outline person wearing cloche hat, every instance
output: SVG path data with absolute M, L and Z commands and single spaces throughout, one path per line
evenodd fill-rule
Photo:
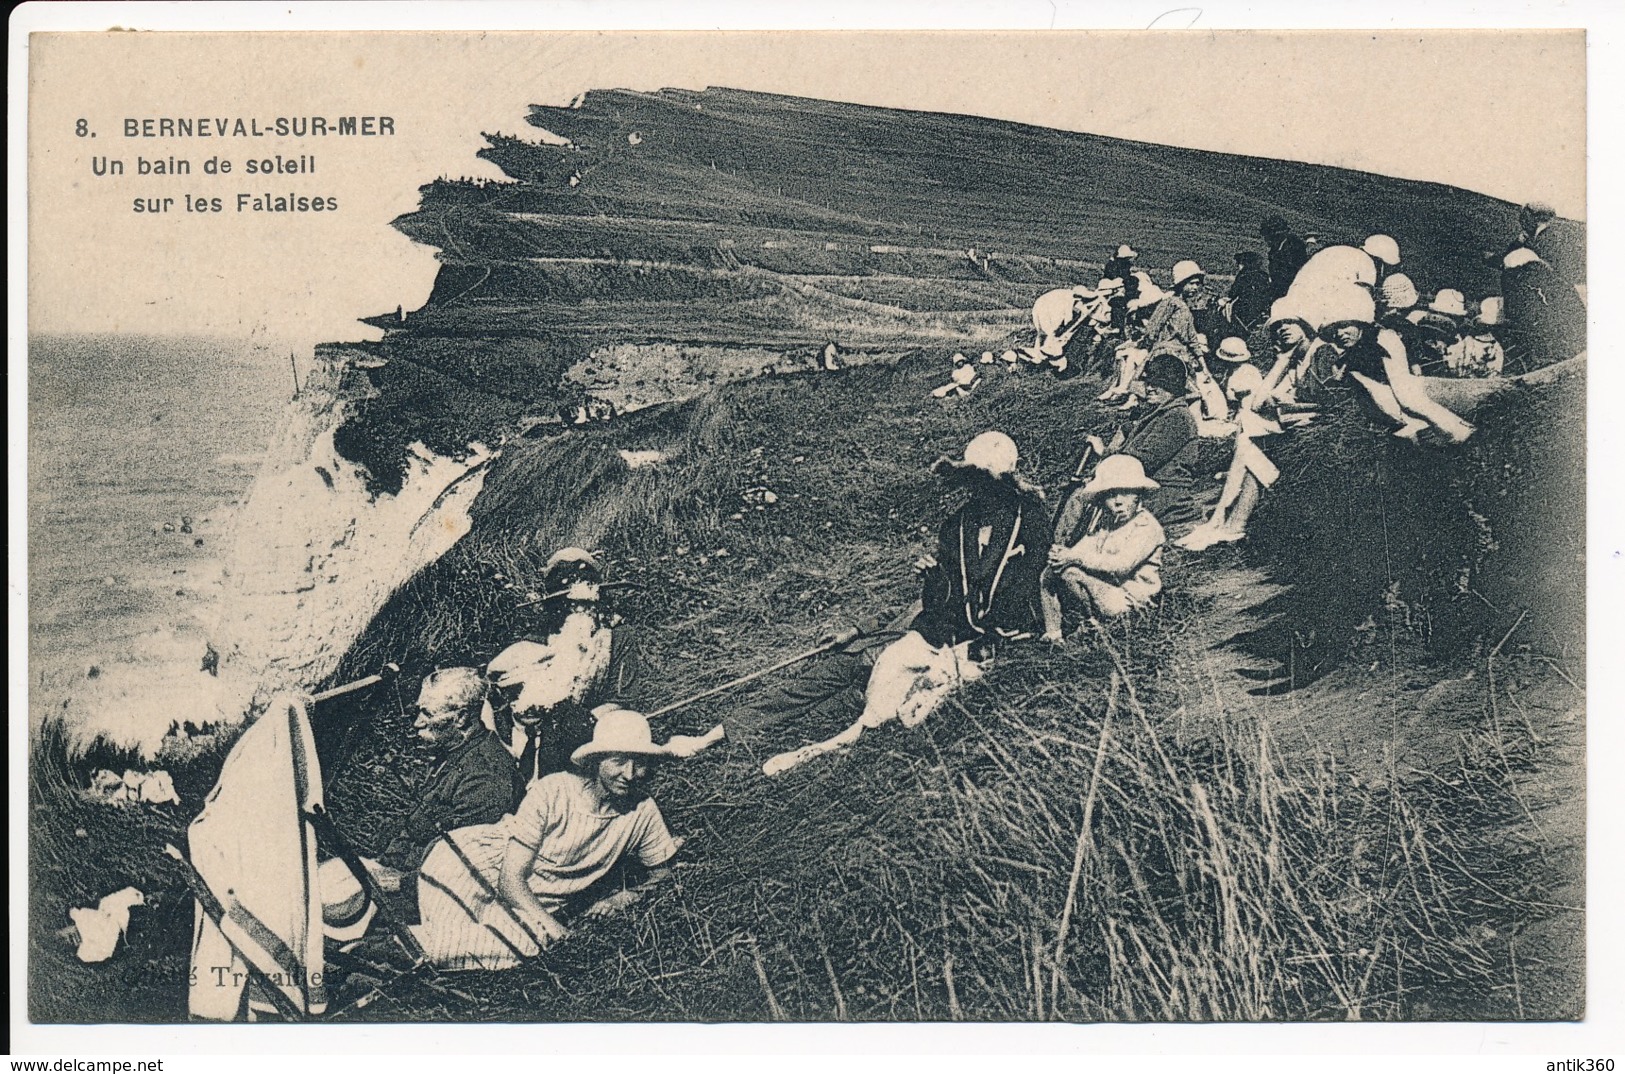
M 1265 378 L 1266 389 L 1273 398 L 1288 406 L 1299 404 L 1314 406 L 1327 404 L 1342 386 L 1333 364 L 1333 353 L 1329 345 L 1319 338 L 1305 312 L 1289 299 L 1283 298 L 1272 304 L 1266 327 L 1269 336 L 1276 349 L 1276 358 Z
M 658 806 L 643 790 L 653 765 L 671 753 L 653 741 L 647 717 L 610 702 L 597 708 L 593 737 L 570 754 L 576 770 L 552 773 L 532 783 L 519 806 L 499 823 L 454 830 L 432 848 L 420 872 L 419 906 L 422 923 L 413 930 L 433 965 L 449 969 L 499 969 L 514 966 L 568 935 L 567 921 L 575 910 L 585 919 L 622 912 L 667 875 L 680 844 L 671 836 Z M 624 873 L 634 866 L 641 880 Z
M 1505 354 L 1497 333 L 1502 320 L 1502 299 L 1498 296 L 1487 296 L 1480 303 L 1479 310 L 1464 330 L 1458 353 L 1457 375 L 1465 377 L 1501 376 L 1504 366 Z
M 1406 344 L 1397 332 L 1378 323 L 1374 300 L 1366 289 L 1350 285 L 1326 297 L 1317 310 L 1321 336 L 1328 341 L 1339 356 L 1348 374 L 1363 391 L 1363 396 L 1389 422 L 1396 436 L 1413 440 L 1431 426 L 1449 442 L 1459 443 L 1471 435 L 1474 427 L 1432 399 L 1411 370 Z
M 1098 504 L 1095 525 L 1072 545 L 1057 544 L 1050 547 L 1042 580 L 1044 640 L 1058 643 L 1062 638 L 1064 601 L 1075 601 L 1089 618 L 1116 618 L 1147 607 L 1161 589 L 1161 554 L 1165 536 L 1159 521 L 1142 504 L 1142 496 L 1161 487 L 1146 475 L 1141 461 L 1133 455 L 1114 454 L 1100 460 L 1090 481 L 1079 490 L 1079 495 Z

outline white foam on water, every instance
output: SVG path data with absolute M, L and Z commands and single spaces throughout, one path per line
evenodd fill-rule
M 328 676 L 396 588 L 447 551 L 471 529 L 470 509 L 494 454 L 477 444 L 461 459 L 439 457 L 416 443 L 400 493 L 375 496 L 366 489 L 365 470 L 339 456 L 333 438 L 346 410 L 329 396 L 307 390 L 305 397 L 289 405 L 281 431 L 250 490 L 227 522 L 226 549 L 217 576 L 187 581 L 198 590 L 192 617 L 125 640 L 121 651 L 87 658 L 80 671 L 40 685 L 65 698 L 49 716 L 61 717 L 71 748 L 80 753 L 99 738 L 154 759 L 177 727 L 241 724 L 278 690 L 309 690 Z M 203 655 L 212 647 L 219 656 L 215 674 L 203 669 Z

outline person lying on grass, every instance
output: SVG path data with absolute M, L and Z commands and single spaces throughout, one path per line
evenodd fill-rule
M 1078 490 L 1082 500 L 1096 504 L 1095 521 L 1082 538 L 1070 546 L 1055 544 L 1048 550 L 1048 564 L 1042 576 L 1043 640 L 1056 644 L 1062 640 L 1063 597 L 1080 604 L 1086 619 L 1117 618 L 1147 607 L 1162 588 L 1160 572 L 1164 531 L 1154 515 L 1142 505 L 1141 494 L 1158 489 L 1158 483 L 1146 476 L 1139 459 L 1121 453 L 1101 459 L 1090 482 Z
M 702 735 L 672 735 L 665 747 L 673 757 L 689 758 L 725 741 L 741 744 L 754 753 L 762 737 L 781 725 L 792 723 L 811 727 L 846 726 L 863 712 L 866 687 L 881 651 L 903 636 L 920 610 L 918 603 L 887 624 L 873 617 L 849 628 L 824 634 L 817 642 L 819 649 L 828 646 L 830 650 L 786 673 L 780 681 L 755 693 Z
M 946 481 L 969 492 L 967 502 L 945 520 L 938 533 L 937 552 L 915 562 L 922 579 L 922 609 L 908 631 L 876 656 L 865 690 L 863 711 L 855 723 L 830 739 L 775 756 L 763 766 L 764 775 L 776 776 L 814 757 L 850 746 L 867 730 L 896 719 L 909 728 L 921 722 L 960 685 L 979 676 L 981 665 L 1005 642 L 1032 635 L 1040 622 L 1039 581 L 1052 532 L 1041 493 L 1017 473 L 1018 453 L 1015 443 L 1003 432 L 989 431 L 972 438 L 960 459 L 940 458 L 931 469 Z
M 413 791 L 414 806 L 378 858 L 378 868 L 371 870 L 385 891 L 398 890 L 405 875 L 418 867 L 430 845 L 446 832 L 461 827 L 495 822 L 511 811 L 523 793 L 524 782 L 513 759 L 481 721 L 487 690 L 486 680 L 472 667 L 441 668 L 424 679 L 416 704 L 415 737 L 432 751 L 435 763 L 424 782 Z
M 420 871 L 418 895 L 421 923 L 413 929 L 431 963 L 441 969 L 500 969 L 514 966 L 567 937 L 569 911 L 582 906 L 578 917 L 592 919 L 624 911 L 669 874 L 669 865 L 679 848 L 655 802 L 644 791 L 652 766 L 670 753 L 652 741 L 648 720 L 640 713 L 608 704 L 597 710 L 593 738 L 571 754 L 578 771 L 554 773 L 532 783 L 515 812 L 497 823 L 454 830 L 433 846 Z M 644 872 L 642 881 L 603 893 L 623 867 L 636 867 Z

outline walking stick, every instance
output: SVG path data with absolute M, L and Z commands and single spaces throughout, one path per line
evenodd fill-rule
M 312 695 L 311 700 L 313 704 L 327 701 L 374 686 L 399 673 L 400 669 L 396 663 L 387 663 L 380 672 Z
M 515 608 L 526 608 L 546 603 L 567 596 L 571 590 L 565 589 L 546 593 L 534 600 L 529 600 L 516 604 Z M 600 583 L 597 587 L 600 591 L 619 588 L 632 589 L 643 589 L 647 587 L 641 583 L 630 581 L 615 581 L 604 583 Z
M 258 984 L 281 1014 L 290 1021 L 303 1021 L 305 1016 L 289 997 L 249 960 L 224 931 L 225 909 L 186 856 L 172 844 L 165 844 L 164 853 L 180 863 L 185 881 L 197 902 L 221 933 L 234 953 L 242 959 L 251 979 Z
M 838 636 L 826 643 L 781 661 L 775 664 L 741 676 L 687 698 L 669 704 L 647 714 L 649 718 L 658 717 L 725 692 L 826 652 L 845 646 L 859 636 L 855 630 Z
M 1085 447 L 1072 475 L 1062 487 L 1058 497 L 1054 515 L 1051 520 L 1051 530 L 1055 543 L 1064 544 L 1068 536 L 1060 533 L 1059 528 L 1069 500 L 1074 490 L 1082 484 L 1084 475 L 1094 454 L 1094 446 L 1090 444 Z

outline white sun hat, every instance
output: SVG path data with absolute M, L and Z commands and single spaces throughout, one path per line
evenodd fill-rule
M 977 469 L 995 478 L 1006 478 L 1014 474 L 1019 459 L 1018 450 L 1013 440 L 1002 432 L 991 430 L 977 435 L 967 445 L 961 459 L 941 458 L 933 467 L 934 473 L 945 469 L 960 470 Z
M 1362 250 L 1375 259 L 1383 262 L 1390 266 L 1397 266 L 1400 262 L 1400 251 L 1396 240 L 1391 236 L 1379 233 L 1367 237 L 1361 247 Z
M 1235 336 L 1225 337 L 1214 352 L 1215 357 L 1228 362 L 1237 363 L 1243 363 L 1249 361 L 1252 355 L 1245 340 Z
M 361 939 L 366 932 L 377 911 L 377 907 L 368 896 L 363 885 L 346 863 L 337 857 L 320 863 L 317 870 L 317 885 L 321 895 L 323 934 L 339 943 L 346 943 Z
M 1186 281 L 1194 277 L 1205 277 L 1206 273 L 1196 261 L 1187 259 L 1177 262 L 1172 268 L 1172 286 L 1176 288 Z
M 611 703 L 594 708 L 595 723 L 592 740 L 576 749 L 571 755 L 572 763 L 580 765 L 589 760 L 610 755 L 620 755 L 650 757 L 671 757 L 666 747 L 654 744 L 647 716 Z
M 1434 312 L 1458 318 L 1467 316 L 1464 294 L 1460 291 L 1453 289 L 1441 289 L 1434 297 L 1430 303 L 1429 308 Z
M 1387 307 L 1393 310 L 1408 309 L 1415 306 L 1420 296 L 1413 282 L 1407 275 L 1400 273 L 1389 276 L 1383 282 L 1380 288 L 1382 300 Z
M 1102 459 L 1097 465 L 1090 481 L 1081 491 L 1086 498 L 1093 498 L 1110 491 L 1153 491 L 1162 487 L 1145 474 L 1141 460 L 1134 456 L 1125 454 L 1114 454 Z

